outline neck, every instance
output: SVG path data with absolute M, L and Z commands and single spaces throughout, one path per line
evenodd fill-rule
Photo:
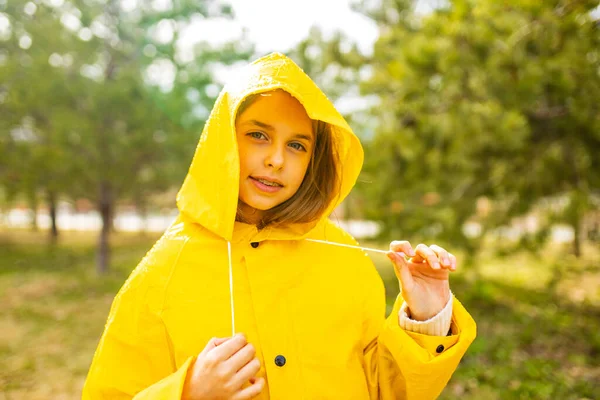
M 259 210 L 248 205 L 240 200 L 238 203 L 238 217 L 240 221 L 248 224 L 257 225 L 261 220 L 264 215 L 264 210 Z

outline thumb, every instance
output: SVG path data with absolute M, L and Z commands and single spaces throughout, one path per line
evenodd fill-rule
M 394 265 L 394 269 L 397 277 L 399 280 L 403 290 L 410 290 L 410 289 L 414 283 L 414 280 L 409 268 L 408 262 L 405 258 L 405 254 L 401 252 L 388 252 L 387 256 L 388 256 Z

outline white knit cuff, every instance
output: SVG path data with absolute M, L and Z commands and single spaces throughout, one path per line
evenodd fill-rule
M 452 303 L 453 297 L 450 291 L 450 298 L 444 308 L 436 315 L 425 321 L 417 321 L 409 318 L 407 314 L 407 309 L 408 307 L 406 302 L 403 303 L 399 311 L 399 324 L 402 329 L 422 334 L 433 336 L 446 336 L 450 328 L 452 317 Z

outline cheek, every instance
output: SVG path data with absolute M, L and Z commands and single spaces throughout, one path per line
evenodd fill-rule
M 306 159 L 299 160 L 298 164 L 294 170 L 295 171 L 294 176 L 294 180 L 297 187 L 299 187 L 301 184 L 306 174 L 310 161 L 311 160 L 307 157 Z
M 239 159 L 240 171 L 245 171 L 246 169 L 247 162 L 247 158 L 243 150 L 241 148 L 239 154 Z
M 239 156 L 240 172 L 244 172 L 249 170 L 252 164 L 252 155 L 253 153 L 246 147 L 248 146 L 240 146 L 239 151 Z

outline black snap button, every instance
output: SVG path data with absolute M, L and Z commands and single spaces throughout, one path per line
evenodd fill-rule
M 277 355 L 275 359 L 275 364 L 280 367 L 284 366 L 286 362 L 286 358 L 284 356 L 280 355 Z
M 259 246 L 259 242 L 252 242 L 251 245 L 253 248 L 257 248 Z
M 444 348 L 444 346 L 443 345 L 439 345 L 436 349 L 436 351 L 438 354 L 443 352 Z

